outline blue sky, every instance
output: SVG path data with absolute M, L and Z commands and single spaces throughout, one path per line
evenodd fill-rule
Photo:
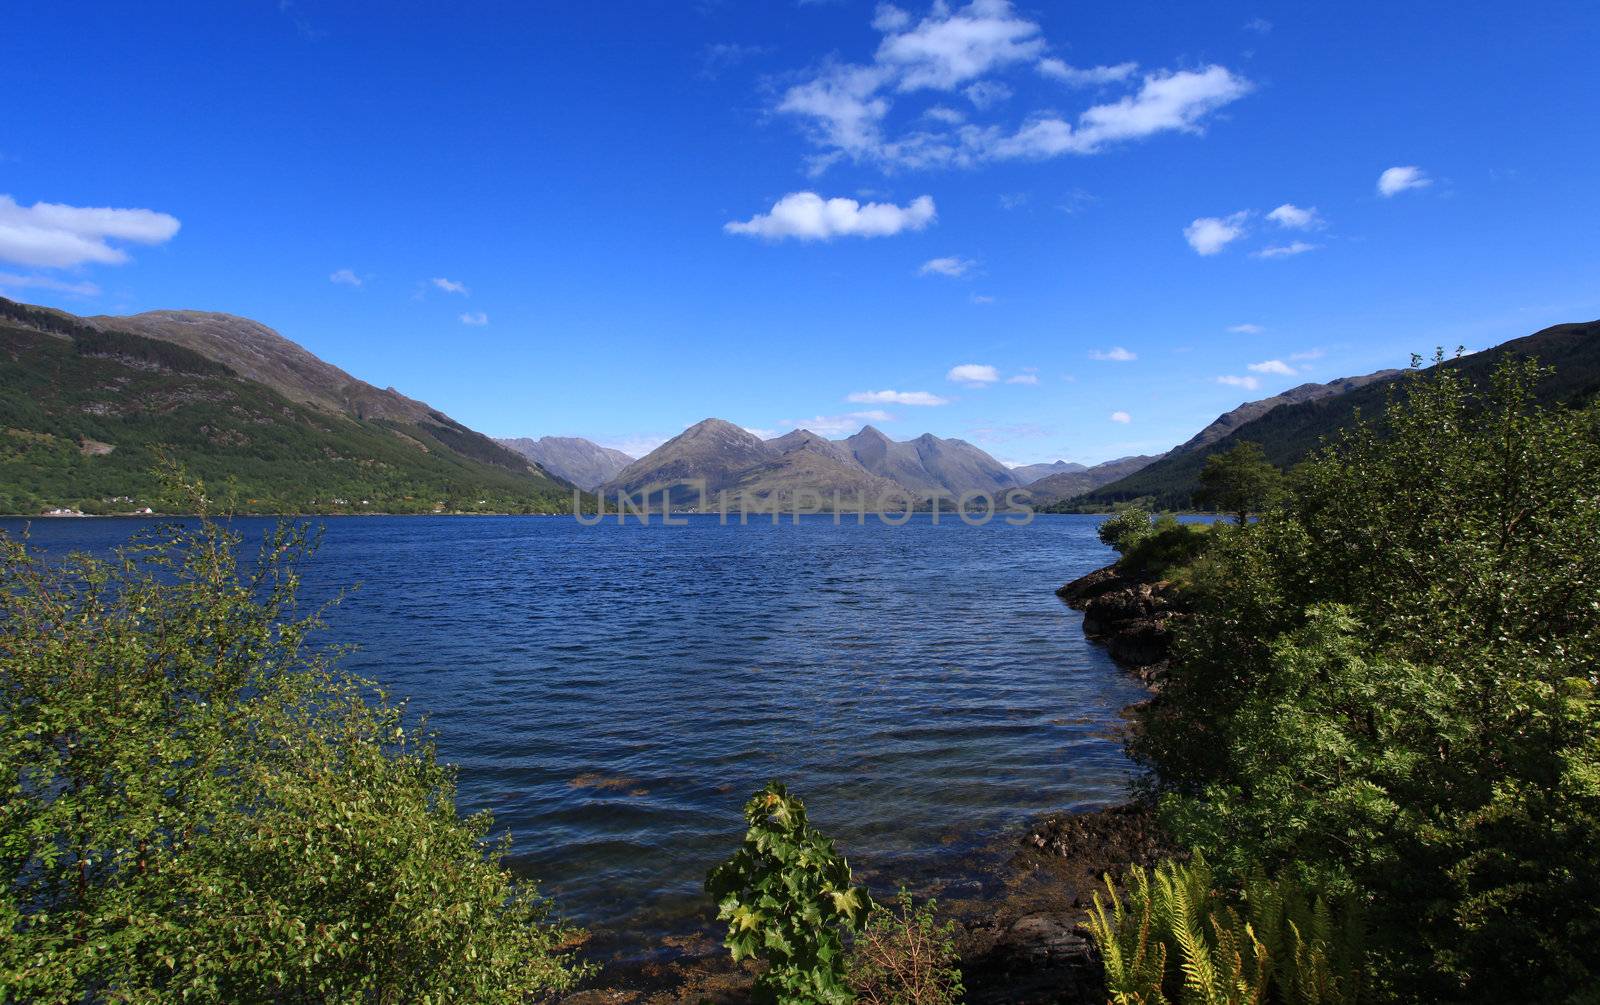
M 837 437 L 870 421 L 899 439 L 929 431 L 969 439 L 1009 462 L 1102 458 L 1167 449 L 1234 404 L 1300 383 L 1394 366 L 1437 345 L 1481 348 L 1559 322 L 1600 317 L 1600 75 L 1600 8 L 1591 2 L 1374 4 L 1144 3 L 885 5 L 852 2 L 555 4 L 240 0 L 130 5 L 62 2 L 9 9 L 0 101 L 0 294 L 88 314 L 193 307 L 252 316 L 371 383 L 395 386 L 492 435 L 578 434 L 637 452 L 710 414 L 773 434 L 801 425 Z

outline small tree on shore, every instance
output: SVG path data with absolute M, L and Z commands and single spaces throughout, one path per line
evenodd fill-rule
M 1264 510 L 1281 491 L 1283 481 L 1281 472 L 1267 460 L 1260 445 L 1244 440 L 1228 450 L 1209 456 L 1199 477 L 1201 487 L 1199 498 L 1206 504 L 1234 516 L 1241 525 L 1247 523 L 1250 513 Z

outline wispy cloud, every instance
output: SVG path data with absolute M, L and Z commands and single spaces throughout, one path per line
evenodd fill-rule
M 1266 35 L 1272 31 L 1273 23 L 1264 18 L 1258 17 L 1246 22 L 1243 26 L 1244 30 Z
M 1246 368 L 1255 373 L 1270 374 L 1288 376 L 1293 376 L 1296 372 L 1294 368 L 1280 360 L 1273 359 L 1250 364 Z
M 1234 333 L 1245 334 L 1256 334 L 1260 333 L 1264 330 L 1262 326 L 1251 323 L 1243 323 L 1227 327 L 1227 331 Z
M 1252 253 L 1254 257 L 1266 259 L 1295 256 L 1315 250 L 1321 246 L 1298 240 L 1289 244 L 1268 246 Z
M 72 282 L 39 275 L 22 275 L 10 273 L 0 273 L 0 290 L 40 289 L 73 295 L 91 297 L 100 295 L 101 289 L 96 283 L 85 281 Z
M 1049 78 L 1077 87 L 1103 86 L 1125 80 L 1138 71 L 1138 63 L 1130 61 L 1108 66 L 1104 65 L 1085 68 L 1074 67 L 1057 58 L 1044 58 L 1035 66 L 1039 73 Z
M 1225 217 L 1204 217 L 1196 219 L 1183 230 L 1185 239 L 1196 252 L 1203 256 L 1215 255 L 1229 244 L 1245 235 L 1249 211 L 1240 211 Z
M 975 294 L 970 298 L 972 303 L 980 305 L 985 305 L 995 303 L 995 297 L 989 295 Z
M 991 365 L 977 364 L 963 364 L 952 367 L 946 374 L 946 380 L 973 386 L 980 386 L 998 382 L 1000 378 L 997 368 Z
M 1380 174 L 1377 184 L 1377 192 L 1387 198 L 1408 190 L 1423 188 L 1432 185 L 1432 179 L 1418 166 L 1395 166 L 1387 169 Z
M 1093 350 L 1088 353 L 1090 359 L 1101 361 L 1129 362 L 1137 359 L 1137 354 L 1119 346 L 1106 350 Z
M 438 289 L 451 294 L 471 295 L 469 289 L 461 282 L 439 277 L 430 279 L 430 283 Z
M 790 238 L 802 240 L 828 240 L 842 236 L 874 237 L 894 235 L 906 230 L 921 230 L 936 219 L 936 209 L 931 196 L 920 196 L 904 207 L 888 203 L 862 203 L 850 198 L 824 199 L 815 192 L 789 193 L 773 205 L 770 212 L 756 215 L 745 221 L 731 221 L 723 226 L 726 233 L 775 240 Z
M 1216 381 L 1220 384 L 1252 390 L 1258 389 L 1260 385 L 1260 380 L 1253 376 L 1242 376 L 1226 375 L 1217 377 Z
M 723 73 L 747 61 L 765 54 L 771 50 L 764 46 L 735 43 L 718 43 L 705 46 L 701 51 L 701 69 L 699 74 L 703 79 L 715 80 Z
M 364 285 L 363 279 L 351 269 L 343 268 L 331 273 L 328 280 L 334 284 L 345 285 L 359 288 Z
M 972 271 L 978 263 L 973 260 L 952 256 L 931 259 L 923 264 L 919 269 L 919 275 L 937 275 L 951 277 L 961 277 Z
M 1031 373 L 1022 373 L 1010 377 L 1006 379 L 1006 383 L 1010 384 L 1031 385 L 1037 385 L 1039 382 L 1038 375 Z
M 461 323 L 470 326 L 486 326 L 489 322 L 489 318 L 484 311 L 462 313 L 459 317 Z
M 910 406 L 942 406 L 950 403 L 950 399 L 925 391 L 870 390 L 850 393 L 845 399 L 851 403 L 866 404 L 896 404 Z
M 89 264 L 124 264 L 130 255 L 112 241 L 156 246 L 170 240 L 180 228 L 180 222 L 171 215 L 146 209 L 76 207 L 64 204 L 37 202 L 29 207 L 18 205 L 10 195 L 0 195 L 0 260 L 31 267 L 63 268 Z
M 1123 410 L 1112 411 L 1109 417 L 1110 421 L 1122 424 L 1129 424 L 1132 420 L 1131 414 Z

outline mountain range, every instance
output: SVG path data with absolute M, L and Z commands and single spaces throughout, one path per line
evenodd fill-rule
M 1387 396 L 1405 385 L 1397 369 L 1301 385 L 1271 397 L 1243 403 L 1164 455 L 1123 457 L 1091 467 L 1063 460 L 1011 468 L 967 441 L 928 434 L 896 441 L 871 425 L 836 441 L 802 428 L 767 440 L 723 419 L 707 418 L 638 459 L 579 437 L 490 439 L 415 398 L 361 381 L 258 322 L 226 314 L 182 310 L 86 317 L 0 299 L 0 513 L 32 513 L 60 505 L 98 513 L 162 507 L 163 489 L 155 470 L 168 459 L 227 495 L 237 512 L 559 512 L 571 507 L 574 490 L 633 498 L 664 485 L 675 509 L 700 506 L 700 484 L 714 508 L 721 493 L 736 503 L 791 506 L 797 499 L 850 508 L 904 505 L 902 500 L 981 493 L 1003 500 L 1009 493 L 1037 508 L 1097 509 L 1142 496 L 1165 508 L 1191 508 L 1206 457 L 1244 440 L 1258 442 L 1275 465 L 1289 467 L 1358 415 L 1381 416 Z M 1537 392 L 1545 403 L 1582 403 L 1600 394 L 1600 321 L 1555 327 L 1441 364 L 1481 383 L 1501 359 L 1534 356 L 1557 369 Z

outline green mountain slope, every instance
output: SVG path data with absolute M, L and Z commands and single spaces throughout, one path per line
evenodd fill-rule
M 1260 443 L 1268 459 L 1284 469 L 1292 466 L 1321 444 L 1326 437 L 1353 422 L 1357 413 L 1370 418 L 1381 417 L 1396 379 L 1381 379 L 1341 393 L 1298 403 L 1283 404 L 1196 449 L 1176 451 L 1130 475 L 1058 505 L 1063 509 L 1095 509 L 1141 497 L 1154 497 L 1157 507 L 1180 509 L 1193 506 L 1200 473 L 1209 454 L 1228 449 L 1243 440 Z M 1542 383 L 1537 393 L 1542 403 L 1584 403 L 1600 393 L 1600 321 L 1555 326 L 1484 351 L 1445 362 L 1441 366 L 1458 369 L 1474 381 L 1484 381 L 1503 358 L 1536 357 L 1542 364 L 1556 368 L 1556 374 Z
M 162 508 L 156 466 L 163 453 L 221 493 L 230 484 L 240 512 L 395 512 L 466 511 L 559 512 L 571 508 L 571 489 L 519 456 L 426 406 L 394 394 L 409 407 L 364 419 L 303 399 L 293 400 L 266 384 L 246 379 L 228 364 L 183 344 L 122 331 L 0 298 L 0 512 L 25 515 L 60 506 L 91 512 L 127 512 L 147 506 Z

